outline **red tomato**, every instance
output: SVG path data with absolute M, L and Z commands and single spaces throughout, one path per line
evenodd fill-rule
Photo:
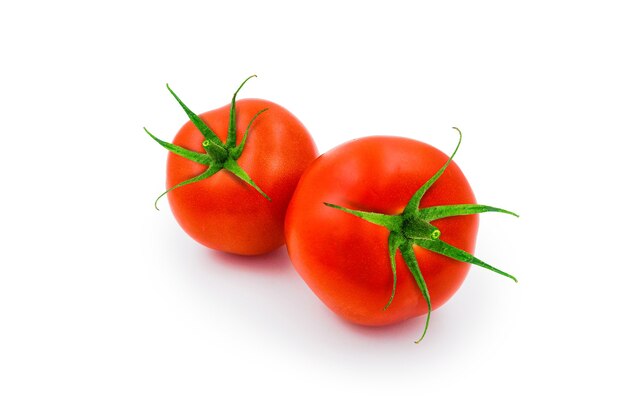
M 243 255 L 255 255 L 271 251 L 284 244 L 284 216 L 292 194 L 302 173 L 318 153 L 312 138 L 302 123 L 286 109 L 269 101 L 257 99 L 245 99 L 236 101 L 236 145 L 240 144 L 249 123 L 250 128 L 245 147 L 238 158 L 231 158 L 236 147 L 224 145 L 229 159 L 233 159 L 250 179 L 248 183 L 225 168 L 204 179 L 173 189 L 167 193 L 171 209 L 180 226 L 196 241 L 212 249 Z M 212 166 L 203 164 L 171 152 L 167 162 L 167 188 L 170 189 L 207 171 Z M 191 120 L 180 129 L 172 143 L 176 146 L 206 156 L 207 152 L 205 147 L 207 138 Z M 228 141 L 230 104 L 199 115 L 201 119 L 225 145 Z
M 457 165 L 452 161 L 439 178 L 428 188 L 416 209 L 437 206 L 460 205 L 452 211 L 465 211 L 460 215 L 433 220 L 426 236 L 433 245 L 450 245 L 463 251 L 451 250 L 448 256 L 417 246 L 403 212 L 416 192 L 446 164 L 448 157 L 436 148 L 418 141 L 397 137 L 374 136 L 351 141 L 332 150 L 316 159 L 304 173 L 292 198 L 286 217 L 286 241 L 290 257 L 296 269 L 316 295 L 334 312 L 347 320 L 364 325 L 386 325 L 425 314 L 431 311 L 417 280 L 397 248 L 389 249 L 391 230 L 376 223 L 378 218 L 370 216 L 370 221 L 324 203 L 329 203 L 354 211 L 386 214 L 400 240 L 408 242 L 406 247 L 418 264 L 427 288 L 432 310 L 442 306 L 460 287 L 469 269 L 467 262 L 481 262 L 469 255 L 474 249 L 478 226 L 478 216 L 466 214 L 488 211 L 506 211 L 476 204 L 470 185 Z M 394 291 L 394 279 L 389 252 L 393 252 L 397 268 L 397 286 L 392 301 L 388 303 Z M 463 252 L 470 256 L 464 263 L 449 257 Z M 502 272 L 484 264 L 480 264 L 498 272 Z

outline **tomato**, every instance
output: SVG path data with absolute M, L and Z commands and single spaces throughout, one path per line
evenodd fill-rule
M 213 249 L 243 255 L 255 255 L 269 252 L 284 244 L 284 217 L 291 196 L 303 171 L 317 155 L 315 143 L 305 127 L 294 115 L 279 105 L 262 99 L 246 99 L 235 101 L 236 92 L 230 105 L 197 115 L 193 114 L 170 89 L 191 120 L 183 125 L 171 144 L 158 139 L 148 132 L 157 142 L 172 152 L 168 155 L 166 182 L 170 208 L 183 230 L 199 243 Z
M 459 167 L 441 151 L 425 143 L 402 137 L 374 136 L 354 140 L 337 147 L 316 159 L 304 173 L 290 203 L 286 218 L 286 239 L 289 255 L 297 271 L 316 295 L 334 312 L 348 321 L 371 326 L 387 325 L 426 314 L 444 304 L 461 287 L 471 262 L 515 279 L 509 275 L 473 257 L 478 226 L 477 213 L 489 211 L 512 212 L 487 206 L 477 205 L 472 189 Z

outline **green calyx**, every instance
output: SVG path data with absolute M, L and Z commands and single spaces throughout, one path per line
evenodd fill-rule
M 516 213 L 490 206 L 474 204 L 466 204 L 439 206 L 420 208 L 419 205 L 422 198 L 431 186 L 438 180 L 450 163 L 460 146 L 462 139 L 461 131 L 455 127 L 459 134 L 459 140 L 456 148 L 446 163 L 423 185 L 414 194 L 401 214 L 392 215 L 354 210 L 329 203 L 324 203 L 325 205 L 342 211 L 372 223 L 389 229 L 388 246 L 389 256 L 393 278 L 393 285 L 390 297 L 383 309 L 386 310 L 391 304 L 395 296 L 397 280 L 396 269 L 396 254 L 398 250 L 413 276 L 422 295 L 427 304 L 428 311 L 425 326 L 421 336 L 415 343 L 419 343 L 424 337 L 428 328 L 432 309 L 429 292 L 419 267 L 413 247 L 415 245 L 459 261 L 477 265 L 507 277 L 517 282 L 515 277 L 492 266 L 482 261 L 470 254 L 445 242 L 441 231 L 430 223 L 435 220 L 449 217 L 491 212 L 504 213 L 519 217 Z
M 226 141 L 222 141 L 204 121 L 187 107 L 167 84 L 166 87 L 183 109 L 192 123 L 202 134 L 204 138 L 202 145 L 204 153 L 192 151 L 176 145 L 160 140 L 144 127 L 147 134 L 159 144 L 169 151 L 192 161 L 206 166 L 207 168 L 204 172 L 197 176 L 184 181 L 170 188 L 160 195 L 155 202 L 155 207 L 158 211 L 158 200 L 169 192 L 177 188 L 209 178 L 216 173 L 222 170 L 228 171 L 252 187 L 270 202 L 271 200 L 239 165 L 237 161 L 243 153 L 251 125 L 260 114 L 268 110 L 266 107 L 255 114 L 249 122 L 245 132 L 239 145 L 236 144 L 236 98 L 238 93 L 247 81 L 257 75 L 252 75 L 242 83 L 233 95 L 230 108 L 229 123 Z

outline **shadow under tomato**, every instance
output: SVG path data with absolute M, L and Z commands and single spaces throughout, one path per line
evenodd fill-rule
M 285 246 L 283 246 L 267 254 L 252 256 L 237 255 L 216 251 L 209 251 L 208 255 L 217 262 L 234 270 L 243 272 L 247 274 L 272 275 L 286 275 L 295 272 L 292 266 Z
M 386 343 L 390 341 L 410 342 L 419 339 L 425 323 L 425 317 L 411 318 L 401 322 L 383 326 L 368 326 L 352 323 L 337 317 L 337 320 L 341 323 L 340 325 L 353 334 L 370 342 L 377 342 Z M 437 332 L 431 332 L 431 327 L 428 331 L 429 334 Z M 433 324 L 433 320 L 431 316 L 431 325 Z

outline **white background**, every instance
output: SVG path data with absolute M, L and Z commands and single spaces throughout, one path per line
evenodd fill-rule
M 624 331 L 626 276 L 623 269 L 625 223 L 623 218 L 626 73 L 624 13 L 617 2 L 448 2 L 262 2 L 219 1 L 187 2 L 4 2 L 0 9 L 0 179 L 0 416 L 63 416 L 350 415 L 520 415 L 583 412 L 596 415 L 624 415 Z M 259 75 L 242 90 L 241 97 L 263 97 L 288 107 L 308 127 L 322 152 L 350 139 L 373 134 L 402 135 L 424 140 L 450 154 L 458 138 L 451 126 L 461 127 L 465 139 L 456 159 L 472 184 L 479 201 L 517 211 L 521 219 L 495 214 L 483 214 L 476 255 L 519 277 L 519 285 L 488 271 L 473 267 L 458 295 L 434 313 L 428 335 L 421 345 L 413 345 L 424 319 L 376 330 L 343 323 L 322 305 L 293 270 L 284 248 L 264 257 L 242 258 L 213 252 L 196 244 L 179 229 L 164 199 L 159 213 L 151 204 L 164 187 L 166 153 L 141 130 L 144 125 L 164 140 L 172 138 L 186 117 L 164 87 L 167 81 L 197 113 L 226 104 L 241 81 L 253 72 Z

